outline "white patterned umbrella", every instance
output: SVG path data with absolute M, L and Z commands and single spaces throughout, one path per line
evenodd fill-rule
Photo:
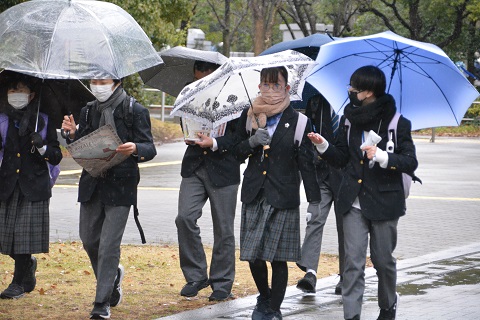
M 0 67 L 14 71 L 45 79 L 89 79 L 112 78 L 119 79 L 158 64 L 162 63 L 149 38 L 135 20 L 123 9 L 111 3 L 102 1 L 82 0 L 31 0 L 11 7 L 0 14 Z
M 288 83 L 291 87 L 289 96 L 292 101 L 301 99 L 306 77 L 314 66 L 315 61 L 297 51 L 287 50 L 281 52 L 268 55 L 253 57 L 236 57 L 230 58 L 219 68 L 209 75 L 186 86 L 180 93 L 175 102 L 172 115 L 193 119 L 197 121 L 214 127 L 240 116 L 243 110 L 251 105 L 251 101 L 258 95 L 258 85 L 260 81 L 260 71 L 265 68 L 285 66 L 289 74 Z

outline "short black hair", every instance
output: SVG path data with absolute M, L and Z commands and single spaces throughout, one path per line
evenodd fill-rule
M 274 83 L 278 83 L 278 75 L 281 74 L 285 80 L 286 85 L 288 85 L 288 72 L 286 68 L 282 66 L 278 67 L 276 67 L 266 68 L 262 69 L 260 73 L 260 80 L 261 82 Z
M 4 77 L 4 80 L 2 86 L 5 86 L 7 90 L 14 89 L 18 89 L 18 85 L 21 83 L 27 87 L 31 92 L 34 92 L 37 85 L 39 81 L 38 82 L 39 79 L 27 75 L 12 71 L 8 70 L 4 70 L 2 73 Z
M 204 61 L 196 60 L 194 63 L 194 71 L 196 70 L 202 72 L 208 71 L 209 70 L 214 71 L 220 67 L 220 65 L 218 64 Z
M 379 97 L 385 94 L 386 86 L 386 78 L 384 73 L 381 69 L 373 65 L 369 65 L 358 68 L 352 75 L 350 79 L 350 86 L 358 90 L 363 90 L 372 91 L 375 97 Z

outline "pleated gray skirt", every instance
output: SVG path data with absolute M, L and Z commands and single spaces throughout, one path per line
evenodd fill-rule
M 33 202 L 26 200 L 17 184 L 11 197 L 6 201 L 0 201 L 0 252 L 3 254 L 25 254 L 48 253 L 49 245 L 49 200 Z
M 257 259 L 268 261 L 290 261 L 295 262 L 299 260 L 301 256 L 300 237 L 300 225 L 299 208 L 291 209 L 276 209 L 268 203 L 263 195 L 259 195 L 252 203 L 242 205 L 240 237 L 240 260 L 253 262 Z

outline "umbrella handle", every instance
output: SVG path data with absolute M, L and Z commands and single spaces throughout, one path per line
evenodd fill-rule
M 65 139 L 67 139 L 69 137 L 70 133 L 70 131 L 69 130 L 65 131 L 64 129 L 61 129 L 60 134 L 61 132 L 61 136 Z

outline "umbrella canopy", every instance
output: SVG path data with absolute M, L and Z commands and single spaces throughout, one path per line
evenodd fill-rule
M 135 20 L 125 11 L 114 4 L 101 1 L 81 0 L 32 0 L 13 6 L 0 14 L 0 67 L 46 79 L 91 79 L 112 78 L 119 79 L 162 62 L 152 45 L 150 40 Z
M 77 120 L 81 109 L 90 101 L 94 100 L 95 98 L 85 85 L 80 80 L 65 80 L 47 79 L 31 78 L 34 85 L 35 97 L 32 103 L 36 103 L 40 102 L 40 111 L 49 115 L 50 120 L 55 124 L 56 128 L 61 128 L 63 118 L 65 114 L 73 114 Z M 4 112 L 8 105 L 7 94 L 8 85 L 12 79 L 19 74 L 8 70 L 3 70 L 0 74 L 0 112 Z
M 287 50 L 275 54 L 253 57 L 236 57 L 230 58 L 218 69 L 209 75 L 186 86 L 180 93 L 175 102 L 172 115 L 181 116 L 194 119 L 213 127 L 238 117 L 245 108 L 251 105 L 251 101 L 257 96 L 261 69 L 272 67 L 285 66 L 289 74 L 288 82 L 291 87 L 290 92 L 290 100 L 300 100 L 305 82 L 305 78 L 315 64 L 314 60 L 296 51 Z
M 149 86 L 156 88 L 173 96 L 177 97 L 180 92 L 186 84 L 193 81 L 194 61 L 203 61 L 221 65 L 227 61 L 227 57 L 218 52 L 199 50 L 178 46 L 167 50 L 158 52 L 164 63 L 147 69 L 139 73 L 144 83 Z
M 330 103 L 335 110 L 341 114 L 348 101 L 347 85 L 353 72 L 360 67 L 367 65 L 374 65 L 383 70 L 387 79 L 387 91 L 395 98 L 398 111 L 411 121 L 413 130 L 424 128 L 443 126 L 458 126 L 471 103 L 478 97 L 478 92 L 462 74 L 446 54 L 438 47 L 432 44 L 412 40 L 388 31 L 382 33 L 361 37 L 346 38 L 323 45 L 317 59 L 318 64 L 307 78 L 308 82 L 314 86 Z
M 287 41 L 276 44 L 262 52 L 260 55 L 270 54 L 287 50 L 291 49 L 302 53 L 315 60 L 319 52 L 321 46 L 325 44 L 330 42 L 335 39 L 325 34 L 314 34 L 303 38 Z

